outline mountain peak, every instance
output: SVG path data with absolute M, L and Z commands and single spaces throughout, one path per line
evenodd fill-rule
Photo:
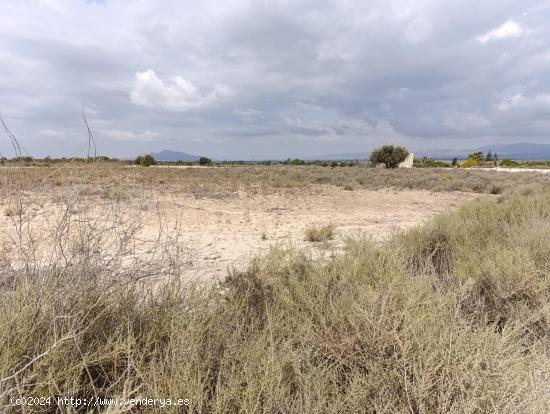
M 156 160 L 161 161 L 167 162 L 186 161 L 197 161 L 200 157 L 196 155 L 186 153 L 179 151 L 166 149 L 153 154 Z

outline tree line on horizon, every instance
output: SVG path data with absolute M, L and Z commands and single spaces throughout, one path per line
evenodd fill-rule
M 326 167 L 349 167 L 369 163 L 373 166 L 383 166 L 387 168 L 395 168 L 406 159 L 410 152 L 407 148 L 401 146 L 383 145 L 372 152 L 368 160 L 305 160 L 297 158 L 280 161 L 273 160 L 253 161 L 213 161 L 210 157 L 202 156 L 195 161 L 161 161 L 156 159 L 153 154 L 144 154 L 137 157 L 133 160 L 122 160 L 118 158 L 103 156 L 98 156 L 86 158 L 82 157 L 65 157 L 55 158 L 48 156 L 42 159 L 29 156 L 21 156 L 10 158 L 0 156 L 0 165 L 17 163 L 28 166 L 32 165 L 68 162 L 80 163 L 93 162 L 114 162 L 131 164 L 146 167 L 160 164 L 173 165 L 197 165 L 201 166 L 224 165 L 270 165 L 274 164 L 298 166 L 305 165 L 316 165 Z M 454 157 L 450 163 L 424 156 L 418 159 L 414 159 L 413 166 L 419 168 L 437 168 L 460 167 L 464 168 L 488 166 L 513 167 L 550 166 L 550 161 L 516 161 L 509 158 L 500 159 L 497 153 L 490 150 L 485 154 L 480 151 L 469 154 L 465 161 L 460 162 L 458 157 Z

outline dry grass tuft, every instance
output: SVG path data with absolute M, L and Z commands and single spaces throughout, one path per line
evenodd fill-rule
M 333 224 L 329 224 L 322 226 L 311 226 L 305 229 L 305 240 L 311 242 L 325 242 L 334 239 L 334 230 L 335 228 Z

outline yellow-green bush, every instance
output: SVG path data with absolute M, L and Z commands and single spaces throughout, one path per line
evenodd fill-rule
M 477 160 L 473 158 L 468 158 L 468 159 L 460 164 L 460 167 L 463 168 L 479 167 L 480 166 L 480 162 Z

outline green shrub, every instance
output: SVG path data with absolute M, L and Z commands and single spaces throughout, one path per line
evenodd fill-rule
M 511 159 L 507 158 L 506 159 L 502 159 L 499 164 L 499 166 L 504 167 L 519 167 L 520 165 L 520 163 Z
M 436 161 L 429 157 L 423 157 L 419 159 L 415 159 L 413 162 L 413 166 L 419 168 L 445 168 L 449 167 L 449 163 L 442 161 Z
M 212 165 L 212 162 L 210 158 L 202 156 L 202 157 L 199 158 L 199 165 L 204 166 L 208 166 Z
M 409 154 L 409 152 L 406 148 L 397 146 L 389 145 L 385 145 L 373 151 L 370 157 L 370 161 L 377 164 L 381 163 L 385 164 L 387 168 L 396 168 L 400 163 L 404 161 Z
M 473 158 L 469 158 L 461 164 L 460 165 L 461 168 L 465 168 L 478 167 L 480 166 L 480 162 L 477 159 Z
M 135 164 L 146 167 L 153 165 L 156 165 L 157 163 L 156 159 L 150 154 L 145 154 L 147 155 L 142 155 L 137 157 L 135 161 Z
M 541 168 L 539 167 L 549 168 L 550 166 L 550 161 L 548 160 L 527 160 L 525 161 L 521 161 L 519 166 L 522 167 L 534 167 Z

